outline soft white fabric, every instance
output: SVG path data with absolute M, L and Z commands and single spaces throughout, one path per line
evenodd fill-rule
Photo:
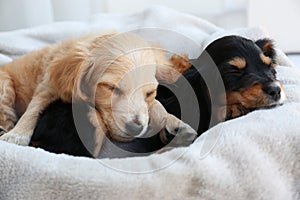
M 300 198 L 300 129 L 299 125 L 300 117 L 300 72 L 294 67 L 280 66 L 278 70 L 278 76 L 283 83 L 287 94 L 288 100 L 283 106 L 272 109 L 255 111 L 245 116 L 218 125 L 208 131 L 189 147 L 185 148 L 178 148 L 165 153 L 142 157 L 97 160 L 49 153 L 39 149 L 14 145 L 0 141 L 0 199 L 144 199 L 253 199 L 294 200 Z M 184 35 L 183 40 L 174 40 L 179 34 L 173 34 L 175 38 L 170 37 L 164 32 L 158 35 L 156 31 L 135 31 L 146 37 L 162 43 L 166 47 L 177 52 L 187 52 L 193 57 L 197 57 L 205 46 L 211 41 L 223 35 L 232 34 L 196 17 L 164 8 L 156 7 L 134 15 L 111 15 L 105 14 L 96 16 L 88 22 L 64 22 L 30 29 L 4 33 L 0 33 L 0 62 L 4 63 L 32 50 L 68 37 L 91 31 L 113 29 L 124 31 L 147 27 L 168 29 Z M 265 37 L 265 32 L 258 28 L 237 30 L 232 32 L 254 39 Z M 290 66 L 292 65 L 279 50 L 280 64 Z M 190 44 L 191 39 L 196 42 Z M 185 41 L 185 37 L 190 38 Z

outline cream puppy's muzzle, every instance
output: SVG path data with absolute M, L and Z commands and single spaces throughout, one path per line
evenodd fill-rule
M 112 107 L 113 117 L 116 122 L 116 125 L 124 132 L 124 136 L 135 137 L 141 137 L 146 131 L 148 127 L 149 119 L 149 112 L 148 105 L 145 100 L 145 96 L 142 90 L 142 88 L 135 90 L 130 94 L 123 99 L 118 103 L 114 104 L 115 103 L 112 103 Z M 122 111 L 120 112 L 113 112 L 115 111 Z

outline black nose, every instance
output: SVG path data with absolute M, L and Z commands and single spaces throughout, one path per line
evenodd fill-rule
M 276 101 L 278 101 L 280 99 L 281 95 L 281 88 L 275 84 L 271 84 L 263 88 L 263 89 L 265 92 L 266 93 L 273 99 Z
M 126 128 L 127 132 L 128 135 L 135 136 L 139 135 L 142 130 L 143 130 L 143 126 L 138 119 L 138 117 L 137 117 L 131 122 L 126 124 Z

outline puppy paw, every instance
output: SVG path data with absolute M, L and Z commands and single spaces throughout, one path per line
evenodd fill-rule
M 173 116 L 169 116 L 168 119 L 167 124 L 165 128 L 166 130 L 164 134 L 164 136 L 162 140 L 166 143 L 170 142 L 170 145 L 173 146 L 187 146 L 191 144 L 196 138 L 197 137 L 197 133 L 192 127 Z M 170 134 L 171 135 L 173 136 L 170 137 Z
M 11 132 L 8 132 L 4 134 L 0 137 L 0 140 L 16 144 L 26 146 L 29 144 L 30 140 L 30 136 L 23 134 L 19 134 Z
M 191 144 L 195 140 L 197 136 L 197 132 L 192 128 L 189 125 L 182 123 L 181 126 L 171 129 L 173 130 L 168 130 L 168 128 L 167 127 L 167 131 L 171 134 L 175 136 L 170 143 L 173 146 L 187 146 Z

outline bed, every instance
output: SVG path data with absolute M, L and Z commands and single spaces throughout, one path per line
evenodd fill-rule
M 278 46 L 277 50 L 279 65 L 277 69 L 279 78 L 282 82 L 287 94 L 287 100 L 284 105 L 273 109 L 255 111 L 245 116 L 219 124 L 206 132 L 188 147 L 177 148 L 167 152 L 147 156 L 116 159 L 92 159 L 61 154 L 55 154 L 31 147 L 18 146 L 0 141 L 0 199 L 131 199 L 254 199 L 293 200 L 300 199 L 300 70 L 284 55 Z M 99 14 L 86 21 L 62 22 L 26 29 L 0 33 L 0 65 L 10 61 L 28 52 L 69 37 L 74 37 L 84 33 L 112 29 L 123 31 L 132 31 L 148 39 L 159 43 L 171 52 L 180 53 L 188 53 L 191 58 L 196 58 L 210 42 L 224 35 L 240 35 L 254 40 L 270 36 L 263 29 L 258 27 L 233 30 L 224 30 L 200 18 L 163 7 L 153 7 L 132 15 L 112 14 Z

